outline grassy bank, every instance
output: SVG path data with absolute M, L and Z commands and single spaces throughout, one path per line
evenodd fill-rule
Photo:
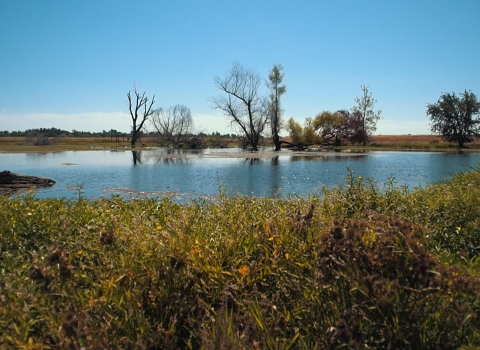
M 38 200 L 32 194 L 12 199 L 0 197 L 0 348 L 73 349 L 84 348 L 165 349 L 199 348 L 213 349 L 325 349 L 334 348 L 451 349 L 480 346 L 479 314 L 480 306 L 480 171 L 476 170 L 424 189 L 395 188 L 392 183 L 377 185 L 349 173 L 346 187 L 324 191 L 322 197 L 283 200 L 222 196 L 218 204 L 199 200 L 183 206 L 167 199 L 125 201 L 117 197 L 95 201 L 55 199 Z
M 105 150 L 130 147 L 128 141 L 116 142 L 108 137 L 102 138 L 58 137 L 52 138 L 48 138 L 48 142 L 39 146 L 34 142 L 24 137 L 0 137 L 0 152 L 5 153 L 46 153 L 66 151 L 99 150 Z
M 127 138 L 121 138 L 118 143 L 115 138 L 105 137 L 100 138 L 74 137 L 61 137 L 49 138 L 47 143 L 42 145 L 36 145 L 34 141 L 24 137 L 0 137 L 0 152 L 5 153 L 41 153 L 67 151 L 98 150 L 105 150 L 123 148 L 131 148 Z M 439 151 L 454 152 L 459 151 L 458 145 L 445 142 L 439 136 L 431 135 L 374 135 L 368 146 L 360 146 L 356 145 L 348 146 L 343 146 L 344 149 L 364 150 L 397 151 Z M 477 140 L 476 142 L 469 144 L 461 151 L 468 152 L 480 152 L 480 142 Z M 154 139 L 146 138 L 141 141 L 146 147 L 153 147 L 158 146 Z M 238 147 L 238 142 L 232 139 L 228 142 L 228 138 L 225 142 L 230 147 Z M 270 139 L 266 139 L 264 146 L 273 146 Z M 286 141 L 292 141 L 287 136 Z M 139 150 L 143 149 L 139 143 Z M 311 146 L 315 148 L 319 146 Z

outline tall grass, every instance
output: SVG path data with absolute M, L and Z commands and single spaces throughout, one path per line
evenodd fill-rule
M 479 318 L 479 231 L 480 171 L 475 170 L 423 189 L 397 188 L 392 180 L 380 186 L 348 172 L 347 186 L 324 190 L 320 196 L 308 198 L 271 199 L 221 196 L 219 203 L 197 200 L 183 206 L 168 199 L 122 200 L 119 196 L 95 201 L 56 199 L 39 200 L 32 194 L 12 199 L 0 198 L 0 348 L 73 349 L 84 348 L 163 349 L 289 349 L 370 348 L 451 349 L 463 346 L 480 346 Z

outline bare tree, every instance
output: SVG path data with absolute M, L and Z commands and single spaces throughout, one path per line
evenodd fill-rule
M 146 92 L 140 94 L 135 86 L 134 91 L 134 97 L 132 98 L 131 90 L 127 94 L 129 105 L 129 110 L 132 120 L 132 129 L 131 142 L 131 146 L 133 149 L 141 134 L 141 131 L 144 126 L 145 121 L 150 117 L 153 113 L 152 107 L 155 102 L 155 94 L 149 104 L 149 99 L 146 95 Z
M 283 122 L 282 117 L 283 111 L 281 107 L 280 99 L 282 95 L 286 93 L 286 85 L 281 85 L 284 75 L 280 72 L 283 70 L 283 66 L 280 64 L 275 64 L 270 72 L 269 77 L 269 81 L 267 85 L 270 91 L 270 103 L 269 108 L 270 118 L 270 122 L 272 137 L 274 143 L 275 151 L 280 151 L 281 147 L 279 132 L 283 126 Z
M 242 134 L 252 150 L 257 151 L 260 136 L 269 121 L 268 108 L 266 100 L 259 90 L 262 82 L 260 76 L 254 70 L 245 68 L 237 62 L 236 62 L 224 78 L 214 77 L 214 83 L 217 88 L 221 90 L 224 94 L 213 99 L 214 108 L 223 111 L 229 120 L 231 128 L 237 128 L 237 133 Z
M 192 134 L 194 125 L 190 109 L 183 105 L 176 105 L 165 110 L 161 108 L 155 111 L 151 120 L 154 127 L 158 133 L 161 140 L 165 143 L 173 145 L 174 147 L 178 147 L 181 143 L 186 141 L 186 138 Z

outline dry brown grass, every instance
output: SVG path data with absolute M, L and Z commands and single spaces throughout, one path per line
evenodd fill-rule
M 431 151 L 454 151 L 458 150 L 458 144 L 446 142 L 439 135 L 414 135 L 409 134 L 405 135 L 376 135 L 371 137 L 369 147 L 372 149 L 384 149 L 386 148 L 396 150 L 408 150 Z M 477 152 L 480 147 L 480 139 L 478 138 L 471 143 L 467 144 L 463 150 L 469 152 Z
M 102 138 L 102 137 L 95 138 L 95 137 L 82 138 L 70 137 L 63 137 L 49 138 L 50 143 L 46 145 L 33 145 L 26 142 L 26 137 L 0 137 L 0 153 L 44 153 L 65 151 L 72 150 L 100 150 L 131 146 L 125 137 L 125 141 L 119 142 L 112 141 L 109 137 Z
M 414 135 L 409 134 L 405 135 L 375 135 L 371 137 L 371 141 L 377 143 L 389 144 L 404 143 L 421 143 L 425 144 L 434 143 L 446 143 L 440 136 L 436 135 Z
M 40 153 L 55 152 L 73 150 L 99 150 L 125 148 L 130 148 L 130 144 L 127 137 L 120 139 L 120 142 L 116 142 L 115 138 L 105 137 L 65 137 L 49 138 L 51 144 L 45 145 L 32 145 L 27 143 L 25 137 L 0 137 L 0 153 Z M 400 150 L 404 149 L 415 150 L 444 150 L 448 148 L 454 148 L 456 144 L 449 144 L 436 135 L 376 135 L 372 136 L 369 148 L 373 149 L 380 148 L 387 148 L 391 150 Z M 154 139 L 149 138 L 145 138 L 140 142 L 147 147 L 156 146 Z M 478 139 L 471 145 L 472 150 L 477 150 L 480 145 L 480 140 Z M 232 140 L 228 146 L 235 148 L 237 144 Z M 289 137 L 283 137 L 282 140 L 291 142 Z M 264 140 L 268 143 L 270 139 Z M 141 143 L 136 146 L 140 147 Z

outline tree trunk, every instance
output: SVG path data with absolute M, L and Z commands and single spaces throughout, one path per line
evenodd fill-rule
M 138 151 L 132 151 L 133 161 L 134 165 L 137 165 L 137 163 L 141 163 L 141 153 Z
M 281 149 L 280 137 L 278 135 L 274 135 L 273 137 L 274 147 L 275 145 L 274 151 L 280 151 Z
M 131 148 L 135 148 L 135 146 L 138 136 L 137 138 L 137 133 L 135 129 L 134 130 L 133 132 L 132 130 L 132 134 L 130 142 L 131 144 Z
M 252 148 L 252 151 L 258 151 L 258 144 L 259 136 L 254 130 L 252 133 L 253 135 L 251 144 Z

